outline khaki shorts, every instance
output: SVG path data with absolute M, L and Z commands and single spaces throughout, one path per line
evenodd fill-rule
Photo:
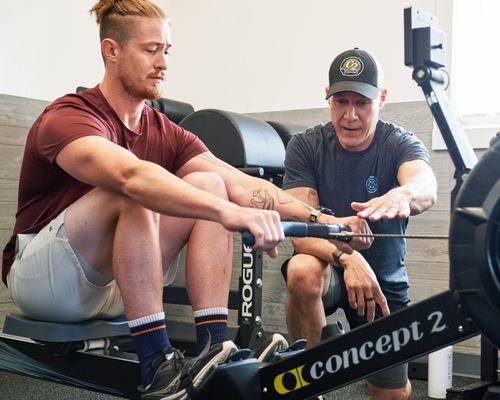
M 13 301 L 26 316 L 36 319 L 63 322 L 76 322 L 94 318 L 114 318 L 124 313 L 122 298 L 116 282 L 113 278 L 105 276 L 91 267 L 73 247 L 68 240 L 64 226 L 65 210 L 38 233 L 25 235 L 21 234 L 17 236 L 17 252 L 11 269 L 7 279 L 8 286 Z M 174 262 L 171 268 L 165 269 L 164 278 L 164 284 L 168 285 L 174 280 L 178 262 Z

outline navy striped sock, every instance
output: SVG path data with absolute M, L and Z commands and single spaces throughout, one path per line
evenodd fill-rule
M 140 365 L 141 378 L 144 388 L 152 382 L 154 375 L 152 364 L 155 359 L 162 354 L 163 349 L 172 347 L 167 335 L 164 312 L 154 314 L 127 322 L 128 323 L 135 346 Z
M 211 344 L 219 343 L 225 341 L 227 329 L 228 308 L 218 307 L 217 308 L 213 308 L 195 311 L 194 313 L 196 329 L 198 354 L 204 349 L 208 336 L 207 331 L 211 334 Z

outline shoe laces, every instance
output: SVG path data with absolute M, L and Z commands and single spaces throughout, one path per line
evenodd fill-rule
M 152 365 L 154 370 L 156 370 L 165 363 L 168 363 L 176 371 L 180 370 L 184 366 L 185 360 L 184 353 L 177 349 L 173 348 L 166 348 L 162 350 L 162 355 L 155 360 Z

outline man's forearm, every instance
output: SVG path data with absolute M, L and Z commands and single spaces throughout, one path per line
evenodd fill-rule
M 436 190 L 436 181 L 433 175 L 431 176 L 426 172 L 419 172 L 412 179 L 400 187 L 392 189 L 401 191 L 410 197 L 410 205 L 411 215 L 417 215 L 425 211 L 434 205 L 437 199 Z
M 290 195 L 277 187 L 272 183 L 263 179 L 247 176 L 241 177 L 238 185 L 229 185 L 229 199 L 234 202 L 242 206 L 252 207 L 261 209 L 274 210 L 278 211 L 284 220 L 308 222 L 311 212 L 314 208 Z
M 267 180 L 250 176 L 240 171 L 234 167 L 208 153 L 204 153 L 195 158 L 207 164 L 204 165 L 205 170 L 212 170 L 221 176 L 226 186 L 228 196 L 230 201 L 244 207 L 250 207 L 267 210 L 274 210 L 279 212 L 282 219 L 285 220 L 308 222 L 311 211 L 315 209 L 283 191 Z
M 398 171 L 398 181 L 400 185 L 398 188 L 392 189 L 400 192 L 404 196 L 408 198 L 411 215 L 417 215 L 433 206 L 437 199 L 437 184 L 435 176 L 429 165 L 423 161 L 419 160 L 414 160 L 401 165 Z
M 294 248 L 297 253 L 308 254 L 316 257 L 320 259 L 328 262 L 334 265 L 334 260 L 332 254 L 337 248 L 334 244 L 329 241 L 324 239 L 312 238 L 293 238 L 292 241 Z

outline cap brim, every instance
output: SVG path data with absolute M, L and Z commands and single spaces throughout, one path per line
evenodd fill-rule
M 358 93 L 372 100 L 376 98 L 380 92 L 380 89 L 377 87 L 363 82 L 355 81 L 341 81 L 333 84 L 330 88 L 326 98 L 327 99 L 334 94 L 347 91 L 350 91 Z

